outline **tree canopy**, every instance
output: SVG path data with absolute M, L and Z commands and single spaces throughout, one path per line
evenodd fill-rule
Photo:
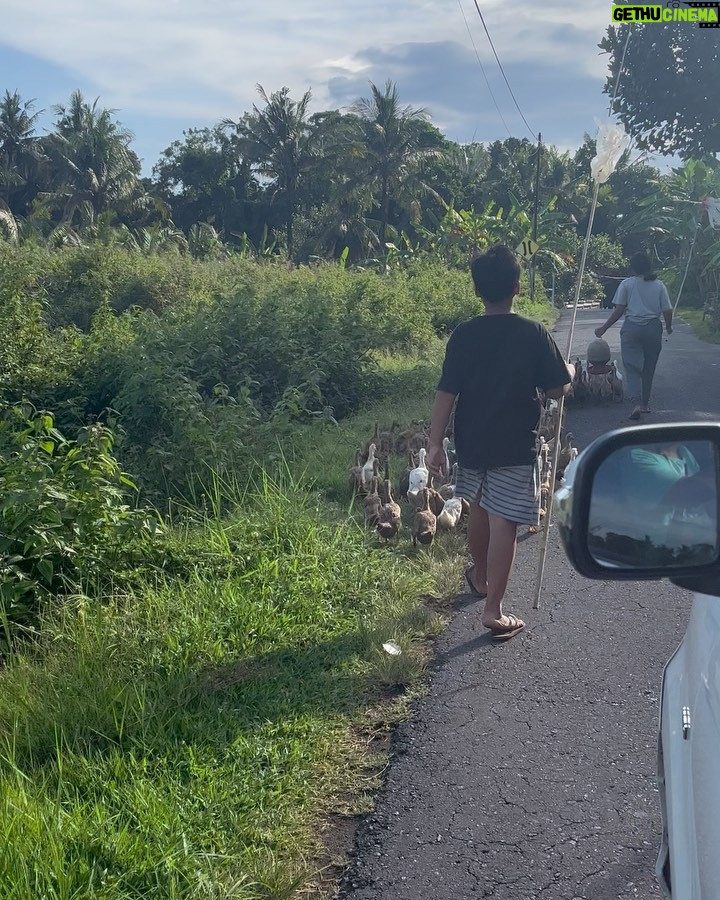
M 720 65 L 720 46 L 715 29 L 700 29 L 697 24 L 677 22 L 641 26 L 610 26 L 599 48 L 610 54 L 610 72 L 604 90 L 612 96 L 621 64 L 623 68 L 614 110 L 633 137 L 638 148 L 666 155 L 676 154 L 683 158 L 703 157 L 720 153 L 720 119 L 717 115 L 716 89 Z M 637 29 L 631 33 L 626 49 L 627 31 L 629 27 Z

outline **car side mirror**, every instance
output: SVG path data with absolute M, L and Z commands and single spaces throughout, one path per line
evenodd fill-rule
M 565 549 L 574 568 L 586 577 L 605 580 L 670 578 L 686 586 L 701 590 L 700 581 L 720 581 L 720 425 L 691 424 L 643 426 L 622 429 L 602 436 L 589 445 L 566 470 L 564 484 L 555 493 L 554 504 L 555 516 Z

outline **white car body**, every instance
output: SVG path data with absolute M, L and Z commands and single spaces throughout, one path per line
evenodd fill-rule
M 720 524 L 720 429 L 716 423 L 703 432 L 698 424 L 684 424 L 625 428 L 598 438 L 566 469 L 564 483 L 554 494 L 554 509 L 565 549 L 574 567 L 586 577 L 604 579 L 658 579 L 670 577 L 674 583 L 694 593 L 685 636 L 663 670 L 658 741 L 658 781 L 663 817 L 663 834 L 655 871 L 666 898 L 673 900 L 720 900 Z M 612 497 L 612 483 L 605 479 L 593 494 L 599 464 L 617 449 L 630 446 L 653 446 L 657 441 L 673 442 L 706 438 L 714 448 L 715 484 L 708 480 L 707 500 L 714 498 L 716 512 L 708 540 L 708 519 L 702 518 L 702 542 L 716 558 L 687 559 L 687 569 L 679 570 L 677 559 L 668 554 L 648 564 L 603 545 L 605 556 L 593 556 L 589 548 L 590 498 Z M 594 509 L 593 523 L 602 522 L 603 506 L 598 502 Z M 644 526 L 637 534 L 647 534 L 647 520 L 634 516 Z M 620 534 L 636 536 L 631 527 Z
M 720 598 L 703 594 L 695 594 L 685 636 L 666 666 L 663 677 L 661 703 L 658 778 L 664 817 L 664 833 L 657 866 L 657 874 L 666 895 L 674 900 L 716 900 L 720 895 Z

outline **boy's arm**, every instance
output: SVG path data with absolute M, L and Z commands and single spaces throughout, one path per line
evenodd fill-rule
M 566 365 L 570 382 L 566 383 L 561 386 L 547 389 L 544 392 L 547 399 L 559 399 L 568 393 L 575 375 L 575 369 L 574 365 L 570 363 L 566 363 Z
M 457 394 L 439 390 L 436 391 L 431 420 L 428 454 L 426 462 L 429 473 L 437 475 L 446 475 L 446 459 L 442 444 L 445 433 Z

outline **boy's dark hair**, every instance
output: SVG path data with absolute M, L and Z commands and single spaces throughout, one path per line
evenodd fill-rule
M 652 264 L 647 254 L 643 252 L 637 252 L 630 258 L 630 268 L 637 276 L 643 276 L 645 281 L 651 281 L 656 280 L 657 276 L 652 269 Z
M 512 250 L 505 245 L 498 244 L 491 247 L 484 253 L 476 257 L 471 264 L 471 271 L 476 293 L 485 301 L 489 303 L 500 303 L 513 297 L 520 278 L 520 266 L 516 256 Z

